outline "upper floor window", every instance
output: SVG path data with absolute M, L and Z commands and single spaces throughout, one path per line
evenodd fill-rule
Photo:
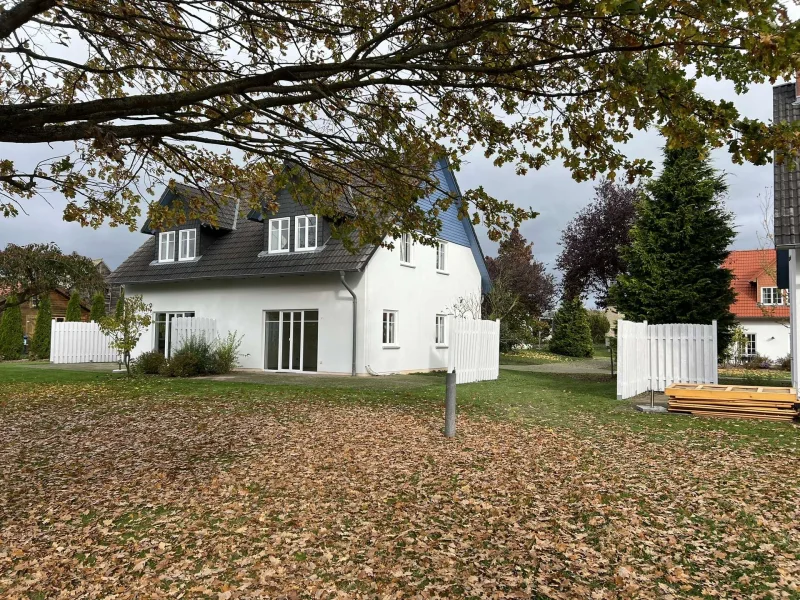
M 35 309 L 39 307 L 40 299 L 38 296 L 34 296 L 30 298 L 29 304 L 30 308 L 34 308 Z
M 295 251 L 316 249 L 317 245 L 317 216 L 296 216 L 295 243 Z
M 410 234 L 406 233 L 401 235 L 400 242 L 400 260 L 401 264 L 409 265 L 413 264 L 413 240 Z
M 269 253 L 289 252 L 289 239 L 290 217 L 271 219 L 269 222 Z
M 778 287 L 763 287 L 761 290 L 761 304 L 766 305 L 784 305 L 783 295 Z
M 171 261 L 175 260 L 175 231 L 169 231 L 167 232 L 163 232 L 159 234 L 159 253 L 158 258 L 159 262 Z
M 438 242 L 436 249 L 436 269 L 438 272 L 445 273 L 447 272 L 447 242 Z
M 197 230 L 195 229 L 180 230 L 179 260 L 191 260 L 196 258 L 197 252 Z

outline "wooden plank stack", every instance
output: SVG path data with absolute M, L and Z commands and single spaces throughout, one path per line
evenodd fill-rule
M 789 421 L 800 419 L 800 407 L 795 389 L 788 387 L 775 387 L 677 383 L 668 386 L 664 393 L 669 397 L 668 406 L 669 413 L 685 413 L 701 416 L 754 419 L 776 421 Z

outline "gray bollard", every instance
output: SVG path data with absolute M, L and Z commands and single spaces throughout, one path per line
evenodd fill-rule
M 456 429 L 456 372 L 446 373 L 446 390 L 445 425 L 444 433 L 446 437 L 454 437 Z

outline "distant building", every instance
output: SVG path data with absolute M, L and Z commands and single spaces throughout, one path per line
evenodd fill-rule
M 776 254 L 774 250 L 747 250 L 731 252 L 723 265 L 734 273 L 732 285 L 737 297 L 731 307 L 731 311 L 747 335 L 746 356 L 759 355 L 775 360 L 790 354 L 790 334 L 789 319 L 790 311 L 787 293 L 778 289 L 776 282 Z

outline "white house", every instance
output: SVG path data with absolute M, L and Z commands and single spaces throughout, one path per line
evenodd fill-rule
M 747 336 L 745 351 L 746 356 L 758 355 L 775 361 L 790 354 L 789 308 L 785 291 L 778 289 L 776 281 L 776 251 L 766 250 L 731 251 L 723 266 L 733 272 L 732 286 L 736 294 L 736 298 L 730 309 Z
M 123 285 L 126 295 L 140 295 L 152 306 L 154 321 L 150 332 L 143 336 L 132 356 L 155 349 L 169 356 L 171 348 L 169 321 L 184 316 L 216 318 L 218 332 L 235 331 L 243 337 L 241 366 L 245 368 L 284 371 L 356 374 L 425 371 L 446 368 L 448 337 L 444 316 L 459 297 L 483 292 L 489 285 L 488 273 L 471 221 L 458 218 L 457 202 L 441 215 L 442 225 L 436 247 L 413 243 L 409 235 L 395 241 L 394 250 L 372 245 L 351 255 L 331 233 L 330 221 L 309 213 L 284 191 L 278 197 L 279 211 L 265 219 L 257 213 L 239 217 L 236 202 L 222 197 L 217 226 L 195 221 L 164 231 L 151 230 L 149 220 L 141 230 L 150 238 L 113 273 L 112 282 Z M 447 162 L 439 162 L 436 173 L 443 189 L 460 199 L 459 189 Z M 198 193 L 195 188 L 179 185 L 161 195 L 161 204 Z M 352 208 L 343 203 L 341 218 L 352 218 Z

